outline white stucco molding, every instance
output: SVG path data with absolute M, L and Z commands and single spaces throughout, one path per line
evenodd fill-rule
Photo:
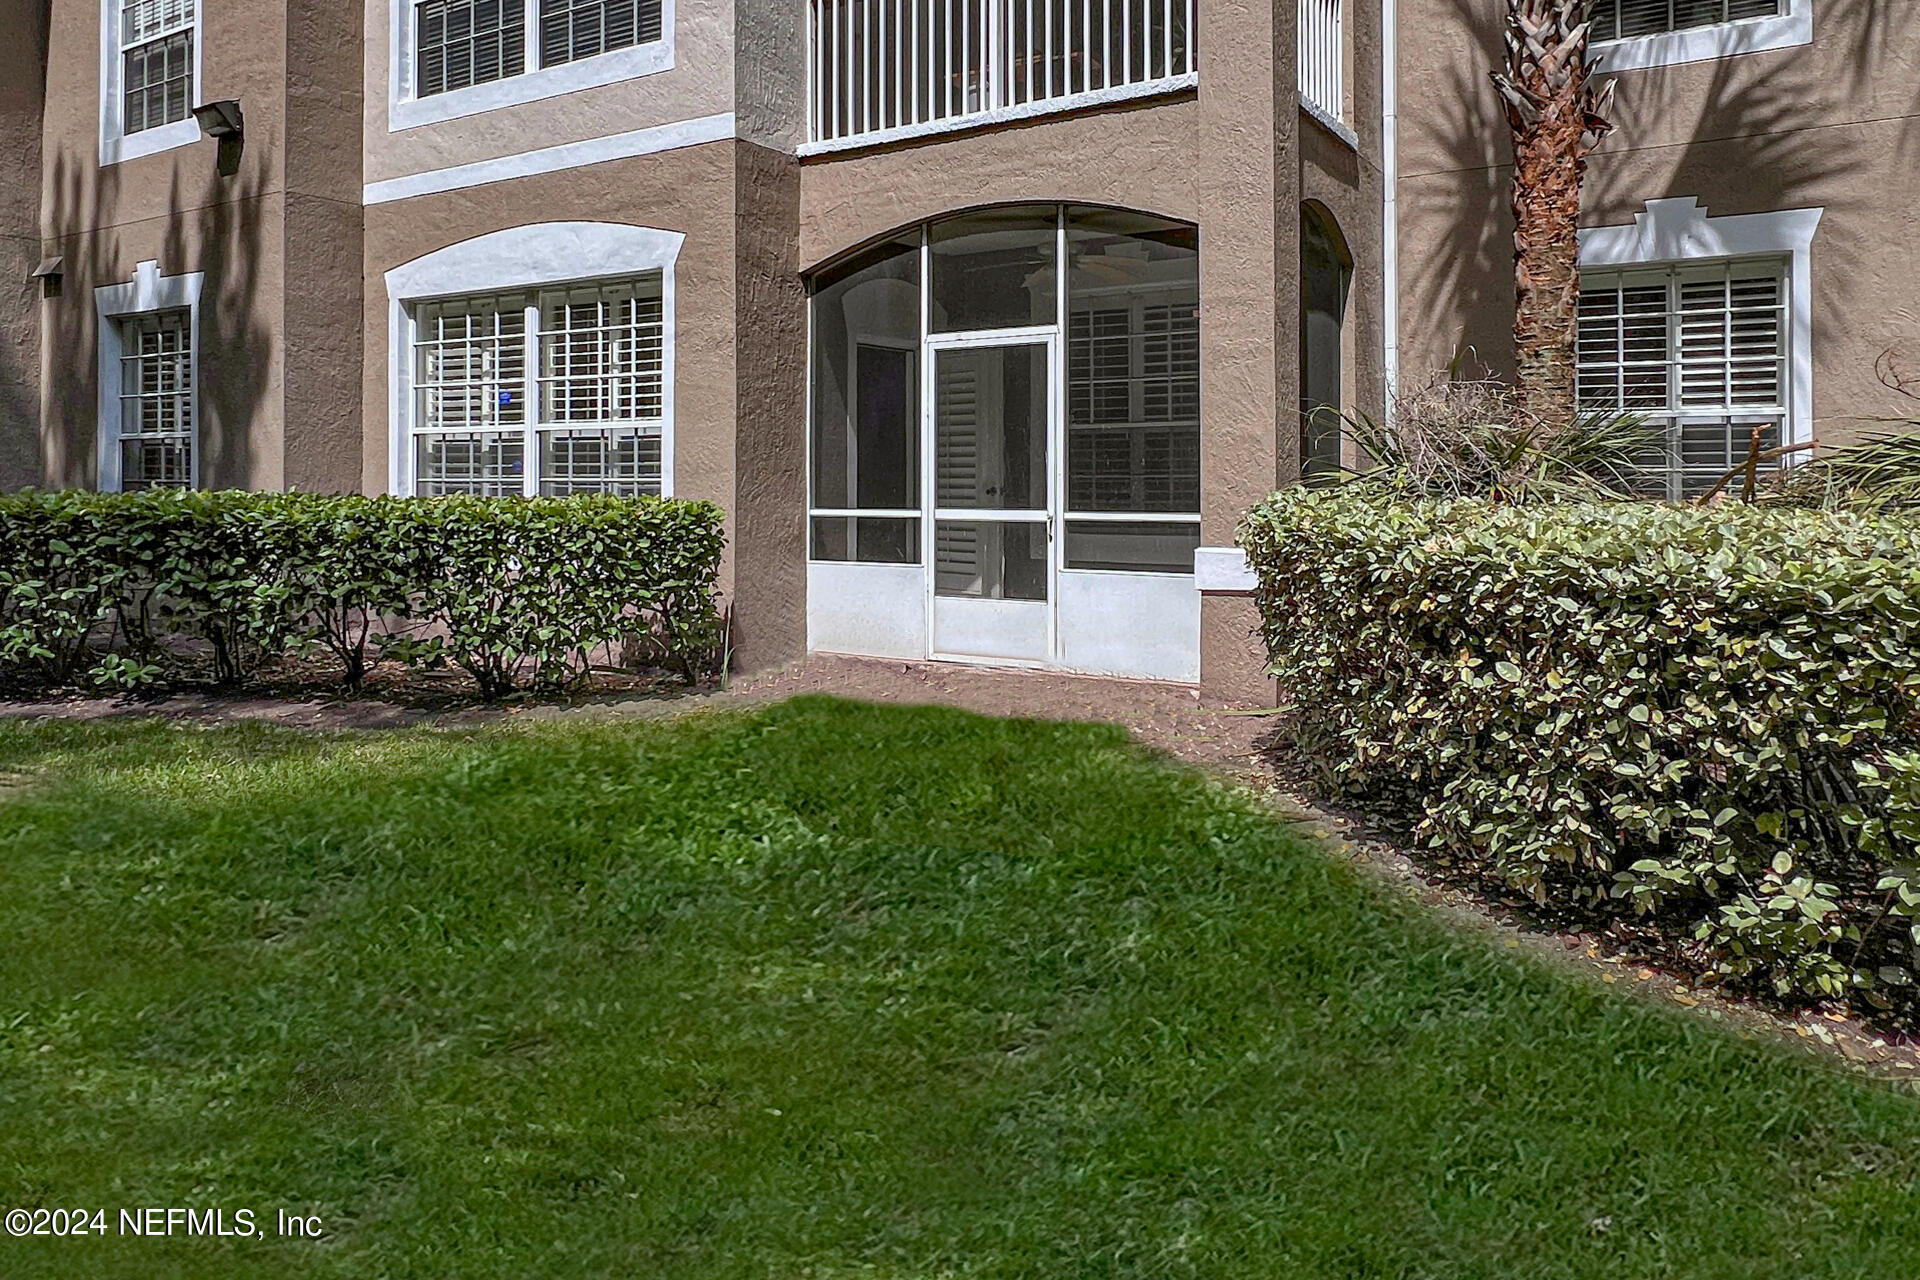
M 1197 589 L 1204 594 L 1250 594 L 1258 588 L 1258 578 L 1244 550 L 1238 547 L 1203 547 L 1195 549 L 1195 581 Z
M 1189 73 L 1133 84 L 1112 86 L 852 135 L 823 141 L 806 142 L 796 152 L 802 157 L 873 147 L 939 135 L 1088 110 L 1142 99 L 1196 90 L 1199 82 L 1197 73 Z
M 363 192 L 363 204 L 373 205 L 478 186 L 730 139 L 736 136 L 736 115 L 730 112 L 676 122 L 580 142 L 565 144 L 367 184 Z
M 414 18 L 420 0 L 388 0 L 389 22 L 388 129 L 391 133 L 622 82 L 673 68 L 675 61 L 675 0 L 661 0 L 661 37 L 654 41 L 547 67 L 532 67 L 538 55 L 539 5 L 529 2 L 525 28 L 527 72 L 427 97 L 418 97 L 415 62 Z
M 1811 259 L 1812 242 L 1825 208 L 1816 207 L 1712 217 L 1696 196 L 1649 200 L 1630 225 L 1583 228 L 1579 233 L 1580 264 L 1583 269 L 1663 264 L 1690 261 L 1775 256 L 1788 259 L 1788 416 L 1786 442 L 1799 443 L 1811 438 L 1813 418 L 1813 369 Z
M 122 0 L 100 0 L 100 79 L 99 164 L 104 167 L 190 145 L 202 139 L 201 127 L 190 114 L 183 120 L 129 134 L 124 133 L 124 63 L 121 34 Z M 204 2 L 195 4 L 192 22 L 192 72 L 189 84 L 189 108 L 201 101 L 204 30 Z
M 204 289 L 205 273 L 164 276 L 157 261 L 139 263 L 129 283 L 97 287 L 94 291 L 98 347 L 97 456 L 99 488 L 105 492 L 118 492 L 122 485 L 120 444 L 121 382 L 124 347 L 120 322 L 128 317 L 168 311 L 188 310 L 190 338 L 189 368 L 193 399 L 193 437 L 190 451 L 191 485 L 198 487 L 201 473 L 199 364 L 201 351 L 200 305 Z
M 1813 37 L 1813 0 L 1788 0 L 1787 9 L 1783 14 L 1595 43 L 1592 50 L 1601 72 L 1610 73 L 1721 59 L 1745 54 L 1810 45 Z
M 624 224 L 589 222 L 554 222 L 517 226 L 453 244 L 390 270 L 383 277 L 389 302 L 389 492 L 404 495 L 410 492 L 408 420 L 411 392 L 413 333 L 412 304 L 425 300 L 541 288 L 546 286 L 660 273 L 662 305 L 662 416 L 661 451 L 662 495 L 672 496 L 674 483 L 676 328 L 675 264 L 685 240 L 683 233 Z

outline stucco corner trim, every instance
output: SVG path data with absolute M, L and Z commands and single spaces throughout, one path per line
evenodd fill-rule
M 412 356 L 415 338 L 412 304 L 423 300 L 540 288 L 544 286 L 660 273 L 662 294 L 662 407 L 661 464 L 663 497 L 674 495 L 676 299 L 675 266 L 685 240 L 684 233 L 634 225 L 593 222 L 554 222 L 522 225 L 455 243 L 387 271 L 384 277 L 389 309 L 389 493 L 404 496 L 411 492 L 408 419 L 412 392 Z
M 1238 547 L 1203 547 L 1195 551 L 1195 581 L 1197 589 L 1204 594 L 1250 595 L 1258 588 L 1259 582 L 1244 550 Z
M 1773 256 L 1788 259 L 1789 414 L 1787 437 L 1796 444 L 1811 438 L 1813 415 L 1813 369 L 1811 256 L 1814 237 L 1825 207 L 1810 207 L 1740 215 L 1712 216 L 1696 196 L 1650 199 L 1631 224 L 1580 229 L 1578 237 L 1581 268 L 1627 267 L 1704 260 Z
M 736 115 L 728 112 L 567 144 L 366 184 L 362 202 L 368 206 L 532 176 L 538 176 L 595 164 L 732 139 L 736 136 Z
M 124 353 L 121 324 L 123 318 L 157 312 L 187 310 L 190 314 L 190 382 L 194 396 L 194 440 L 190 455 L 192 471 L 191 484 L 199 486 L 201 455 L 198 429 L 200 421 L 199 374 L 201 347 L 200 309 L 206 275 L 200 272 L 163 276 L 158 262 L 149 260 L 138 265 L 130 282 L 98 287 L 93 290 L 97 329 L 98 361 L 97 443 L 98 485 L 102 492 L 117 492 L 121 489 L 120 458 L 121 371 Z
M 1807 45 L 1813 40 L 1813 0 L 1789 0 L 1786 13 L 1682 30 L 1596 43 L 1593 48 L 1600 72 L 1609 73 L 1684 64 Z

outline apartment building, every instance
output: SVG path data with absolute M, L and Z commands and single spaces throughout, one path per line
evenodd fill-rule
M 1264 688 L 1234 523 L 1264 492 L 1342 457 L 1320 405 L 1378 411 L 1389 379 L 1422 377 L 1467 347 L 1498 370 L 1511 320 L 1502 122 L 1484 76 L 1498 46 L 1500 5 L 1431 0 L 716 0 L 370 0 L 342 6 L 233 0 L 38 0 L 0 54 L 0 117 L 10 169 L 0 204 L 0 482 L 116 488 L 186 484 L 433 494 L 664 493 L 712 499 L 727 510 L 731 549 L 722 579 L 749 663 L 817 649 L 1157 677 L 1239 694 Z M 1911 177 L 1912 0 L 1887 11 L 1750 12 L 1765 1 L 1608 0 L 1623 127 L 1595 163 L 1583 391 L 1669 421 L 1679 490 L 1755 421 L 1797 439 L 1825 413 L 1869 416 L 1890 406 L 1872 363 L 1911 327 L 1912 253 L 1898 227 Z
M 1746 453 L 1754 427 L 1767 443 L 1840 445 L 1914 417 L 1920 405 L 1884 385 L 1883 376 L 1920 375 L 1920 262 L 1910 213 L 1920 201 L 1920 4 L 1904 0 L 1593 0 L 1594 51 L 1615 82 L 1614 131 L 1592 159 L 1582 209 L 1579 380 L 1583 403 L 1641 412 L 1666 428 L 1670 494 L 1698 493 Z M 1500 374 L 1511 368 L 1509 157 L 1504 116 L 1484 77 L 1500 50 L 1502 5 L 1474 0 L 1400 0 L 1394 193 L 1399 306 L 1389 359 L 1403 382 L 1430 375 L 1456 356 Z

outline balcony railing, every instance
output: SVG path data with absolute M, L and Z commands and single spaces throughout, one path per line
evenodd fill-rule
M 1194 0 L 811 0 L 810 136 L 815 150 L 861 144 L 1191 86 L 1195 83 Z
M 1333 121 L 1344 121 L 1344 44 L 1342 26 L 1342 0 L 1298 0 L 1298 57 L 1299 91 L 1303 101 Z

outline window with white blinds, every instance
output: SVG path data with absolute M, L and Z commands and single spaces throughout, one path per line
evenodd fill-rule
M 540 41 L 542 65 L 556 65 L 660 39 L 662 18 L 660 0 L 540 0 Z
M 189 487 L 194 481 L 193 453 L 197 409 L 195 398 L 191 311 L 177 311 L 131 317 L 120 322 L 122 339 L 120 409 L 118 421 L 120 486 L 123 491 Z
M 1165 301 L 1120 295 L 1105 303 L 1075 309 L 1069 316 L 1067 375 L 1068 397 L 1068 482 L 1070 509 L 1077 512 L 1197 512 L 1199 508 L 1199 347 L 1197 306 L 1190 301 Z
M 1747 19 L 1775 17 L 1783 13 L 1783 0 L 1594 0 L 1591 10 L 1591 40 L 1606 41 L 1714 26 Z
M 423 304 L 414 310 L 413 492 L 420 496 L 615 493 L 629 496 L 662 492 L 665 419 L 665 335 L 660 276 L 634 281 Z
M 194 94 L 195 0 L 122 0 L 119 9 L 119 31 L 121 78 L 121 133 L 130 135 L 188 119 Z
M 434 95 L 521 74 L 526 68 L 526 15 L 523 0 L 427 0 L 417 6 L 415 16 L 417 84 L 419 96 Z
M 429 97 L 660 40 L 662 36 L 662 0 L 425 0 L 414 5 L 414 96 Z M 529 32 L 537 33 L 530 48 Z
M 1664 429 L 1664 455 L 1647 461 L 1652 486 L 1675 498 L 1703 492 L 1748 452 L 1753 432 L 1759 430 L 1764 449 L 1779 446 L 1787 428 L 1788 384 L 1785 263 L 1776 261 L 1740 262 L 1582 275 L 1577 355 L 1579 399 L 1584 409 L 1622 411 L 1639 415 Z

